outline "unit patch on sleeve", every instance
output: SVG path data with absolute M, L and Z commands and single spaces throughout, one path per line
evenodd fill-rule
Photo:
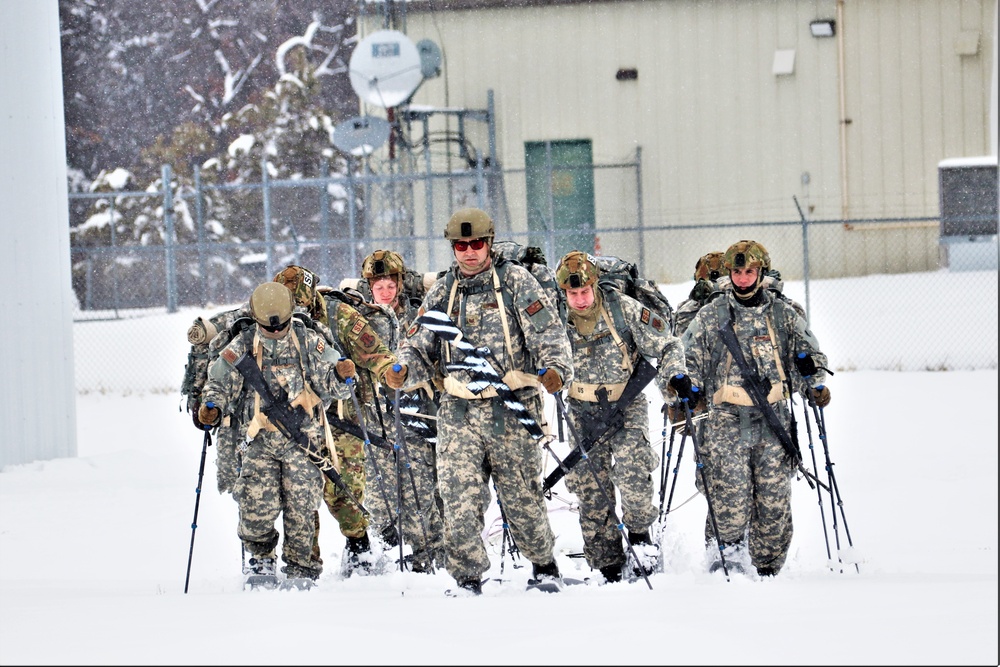
M 540 300 L 536 300 L 525 309 L 525 311 L 529 316 L 533 316 L 545 308 Z
M 358 341 L 362 349 L 368 350 L 372 349 L 375 345 L 375 339 L 374 335 L 370 332 L 366 332 L 359 337 Z
M 364 328 L 366 323 L 363 319 L 358 319 L 353 326 L 351 331 L 352 335 L 356 336 L 359 335 Z
M 226 361 L 232 365 L 235 365 L 237 358 L 235 352 L 227 347 L 221 354 L 221 355 Z
M 661 319 L 657 317 L 652 317 L 652 326 L 658 331 L 664 331 L 664 324 Z
M 640 318 L 642 323 L 647 325 L 650 323 L 651 313 L 650 309 L 643 308 L 641 314 Z
M 321 337 L 317 342 L 317 352 L 321 354 L 322 354 L 325 348 L 325 346 L 324 342 Z
M 419 328 L 418 322 L 414 321 L 406 332 L 408 337 L 414 336 L 417 332 Z

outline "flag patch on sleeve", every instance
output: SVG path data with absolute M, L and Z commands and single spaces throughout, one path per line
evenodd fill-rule
M 234 351 L 226 347 L 221 354 L 221 355 L 226 361 L 232 365 L 235 365 L 237 359 L 236 355 Z
M 540 300 L 536 300 L 525 309 L 525 312 L 530 316 L 534 316 L 539 312 L 544 309 L 544 305 L 542 304 Z

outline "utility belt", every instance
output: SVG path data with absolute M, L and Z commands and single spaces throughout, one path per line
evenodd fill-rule
M 613 402 L 617 401 L 621 397 L 626 386 L 627 382 L 616 383 L 612 384 L 598 384 L 578 382 L 574 381 L 569 385 L 568 392 L 569 397 L 578 400 L 589 402 L 599 402 L 596 392 L 603 388 L 608 390 L 608 401 Z
M 754 406 L 754 402 L 749 395 L 743 388 L 727 384 L 725 384 L 716 391 L 713 395 L 712 400 L 714 405 L 729 404 L 741 406 Z M 767 402 L 771 404 L 779 402 L 786 399 L 783 382 L 772 386 L 767 396 Z
M 468 389 L 467 385 L 452 376 L 445 376 L 444 381 L 444 389 L 448 394 L 456 397 L 471 400 L 495 398 L 498 394 L 496 388 L 491 386 L 479 394 L 475 393 Z M 513 370 L 506 373 L 502 378 L 504 383 L 513 390 L 534 387 L 538 387 L 540 383 L 538 376 L 517 370 Z

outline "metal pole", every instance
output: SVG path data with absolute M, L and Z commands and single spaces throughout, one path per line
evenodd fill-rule
M 320 273 L 321 277 L 329 280 L 332 271 L 330 262 L 331 244 L 331 235 L 329 211 L 330 207 L 329 186 L 329 163 L 324 158 L 321 162 L 321 172 L 323 183 L 320 198 L 320 231 L 322 254 L 321 252 Z
M 354 164 L 353 157 L 348 155 L 347 175 L 348 183 L 347 194 L 348 204 L 349 246 L 347 247 L 350 269 L 350 277 L 357 275 L 355 254 L 356 238 L 356 203 L 354 177 Z
M 431 157 L 429 133 L 429 115 L 423 115 L 423 143 L 425 158 L 425 205 L 426 227 L 425 232 L 428 238 L 427 249 L 428 265 L 432 270 L 436 265 L 434 254 L 433 231 L 434 226 L 433 213 L 433 181 L 432 177 L 433 169 Z
M 636 149 L 636 175 L 637 197 L 637 221 L 639 244 L 639 261 L 638 263 L 639 275 L 647 275 L 645 269 L 645 249 L 646 245 L 644 237 L 643 200 L 642 177 L 642 149 L 640 145 Z
M 490 215 L 493 220 L 497 220 L 498 208 L 499 202 L 496 201 L 496 196 L 501 191 L 497 181 L 501 176 L 499 164 L 496 153 L 496 139 L 494 101 L 494 94 L 492 89 L 487 90 L 487 118 L 488 140 L 488 151 L 490 165 L 491 175 Z M 509 232 L 512 226 L 510 220 L 507 220 Z
M 269 181 L 266 156 L 262 156 L 261 166 L 262 180 L 262 197 L 264 224 L 266 251 L 266 274 L 268 278 L 274 275 L 272 239 L 271 219 L 269 189 Z
M 109 219 L 111 247 L 111 256 L 116 257 L 118 253 L 116 246 L 115 200 L 113 195 L 109 201 Z M 113 298 L 113 307 L 115 311 L 115 316 L 119 318 L 119 309 L 120 305 L 119 292 L 119 284 L 117 278 L 112 278 Z
M 808 221 L 798 201 L 797 196 L 793 195 L 793 199 L 799 212 L 801 221 L 803 246 L 803 278 L 805 293 L 805 300 L 806 320 L 808 325 L 810 320 L 810 290 L 809 286 L 810 272 L 808 238 Z
M 195 164 L 193 170 L 194 174 L 195 196 L 196 225 L 197 235 L 200 280 L 201 288 L 201 300 L 200 302 L 203 307 L 208 303 L 208 278 L 207 263 L 205 249 L 205 239 L 203 209 L 203 194 L 201 186 L 200 165 Z
M 555 230 L 554 203 L 552 161 L 552 146 L 551 141 L 545 141 L 546 153 L 546 172 L 547 188 L 548 210 L 548 221 L 546 221 L 547 234 L 546 245 L 546 257 L 555 257 L 555 238 L 554 234 Z
M 165 248 L 167 299 L 167 313 L 173 313 L 177 311 L 177 287 L 176 283 L 174 250 L 175 238 L 171 181 L 171 169 L 169 165 L 163 165 L 162 170 L 163 202 L 165 229 Z

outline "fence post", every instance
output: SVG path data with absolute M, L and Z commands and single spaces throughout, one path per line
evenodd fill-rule
M 204 229 L 202 193 L 200 171 L 200 165 L 194 164 L 193 169 L 195 192 L 196 231 L 197 235 L 200 283 L 201 287 L 200 304 L 203 308 L 208 302 L 208 283 L 207 266 L 205 254 L 205 236 Z
M 109 215 L 111 250 L 111 255 L 117 255 L 116 244 L 115 202 L 116 198 L 112 195 L 109 200 Z M 113 307 L 116 318 L 120 316 L 119 311 L 120 301 L 119 284 L 117 279 L 112 279 L 113 293 Z
M 320 234 L 322 251 L 319 269 L 321 278 L 329 281 L 331 273 L 330 255 L 331 251 L 331 236 L 329 212 L 330 205 L 329 188 L 329 162 L 324 158 L 321 162 L 322 189 L 320 195 Z
M 808 221 L 798 201 L 797 196 L 793 196 L 793 200 L 799 212 L 801 221 L 803 246 L 803 279 L 805 295 L 805 304 L 806 318 L 807 326 L 810 322 L 810 316 L 811 312 L 810 305 L 810 287 L 809 283 L 810 279 L 809 249 L 808 242 Z
M 347 166 L 348 194 L 347 198 L 348 210 L 349 236 L 349 245 L 347 250 L 352 278 L 357 272 L 355 253 L 356 223 L 356 199 L 354 177 L 354 161 L 352 156 L 348 154 L 347 158 L 348 162 Z
M 555 228 L 554 205 L 553 178 L 552 151 L 552 146 L 551 141 L 545 141 L 546 157 L 546 172 L 548 220 L 545 221 L 547 230 L 546 241 L 547 246 L 545 252 L 546 257 L 555 257 Z
M 434 186 L 432 174 L 433 170 L 431 157 L 429 115 L 423 115 L 423 137 L 422 141 L 424 150 L 426 171 L 425 177 L 425 215 L 426 219 L 425 232 L 429 237 L 434 228 L 433 215 L 433 194 Z M 434 255 L 434 243 L 428 239 L 427 248 L 428 265 L 432 267 L 436 266 Z M 411 261 L 416 262 L 416 246 Z
M 637 196 L 637 222 L 639 242 L 639 260 L 638 265 L 639 275 L 646 275 L 645 264 L 645 246 L 644 233 L 642 176 L 641 169 L 642 165 L 641 158 L 641 154 L 642 150 L 641 146 L 636 146 L 636 174 Z
M 165 247 L 167 302 L 167 313 L 173 313 L 177 311 L 177 290 L 175 264 L 175 233 L 173 216 L 174 212 L 172 192 L 172 174 L 170 165 L 166 164 L 162 167 L 163 202 L 165 230 Z
M 266 254 L 266 279 L 269 280 L 276 273 L 273 266 L 272 231 L 271 222 L 269 187 L 269 177 L 267 167 L 267 160 L 266 155 L 262 155 L 261 163 L 262 201 L 264 223 Z

